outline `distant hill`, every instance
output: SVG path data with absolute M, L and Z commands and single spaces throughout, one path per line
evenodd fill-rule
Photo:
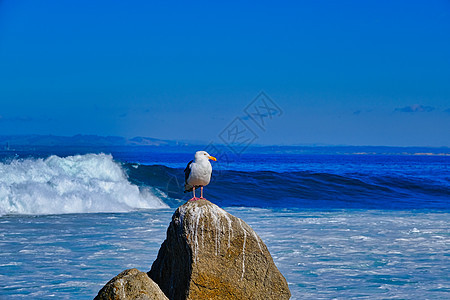
M 116 136 L 83 135 L 67 136 L 42 135 L 13 135 L 9 136 L 0 136 L 0 151 L 25 151 L 38 148 L 55 148 L 73 147 L 85 149 L 90 148 L 104 150 L 113 149 L 116 147 L 139 146 L 151 147 L 158 151 L 181 151 L 196 151 L 200 149 L 208 148 L 209 145 L 199 142 L 190 142 L 165 140 L 147 137 L 138 137 L 128 138 Z M 334 145 L 324 146 L 306 145 L 286 146 L 273 146 L 252 145 L 248 148 L 230 147 L 214 143 L 215 148 L 214 151 L 224 153 L 234 154 L 238 155 L 243 154 L 261 153 L 298 154 L 316 154 L 331 155 L 335 154 L 346 155 L 431 155 L 437 155 L 450 156 L 450 147 L 402 147 L 380 146 L 338 146 Z
M 180 144 L 175 141 L 164 140 L 146 137 L 136 137 L 129 139 L 123 137 L 113 136 L 84 135 L 66 136 L 43 135 L 14 135 L 10 136 L 0 136 L 0 148 L 22 146 L 83 146 L 92 147 L 119 146 L 172 146 Z

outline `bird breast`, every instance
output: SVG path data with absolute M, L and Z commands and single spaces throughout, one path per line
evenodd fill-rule
M 207 161 L 205 162 L 198 162 L 191 164 L 191 171 L 188 179 L 188 183 L 193 186 L 204 186 L 210 183 L 212 168 L 210 163 Z

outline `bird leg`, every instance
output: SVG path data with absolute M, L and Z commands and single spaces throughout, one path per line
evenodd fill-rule
M 199 199 L 195 196 L 195 185 L 193 188 L 193 198 L 192 198 L 188 201 L 195 201 Z
M 201 195 L 200 199 L 204 199 L 203 196 L 203 186 L 201 186 Z

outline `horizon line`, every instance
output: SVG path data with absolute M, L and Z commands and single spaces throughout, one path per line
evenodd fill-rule
M 134 146 L 145 146 L 151 147 L 170 146 L 196 146 L 213 144 L 222 147 L 227 147 L 231 146 L 224 143 L 218 143 L 195 140 L 175 140 L 142 136 L 129 137 L 117 135 L 82 134 L 80 132 L 79 134 L 69 135 L 41 134 L 0 134 L 0 138 L 4 139 L 11 138 L 24 138 L 33 136 L 34 137 L 45 137 L 64 138 L 68 139 L 78 137 L 91 137 L 114 138 L 124 139 L 124 141 L 133 143 L 137 139 L 144 139 L 169 143 L 168 145 L 136 144 Z M 237 148 L 260 147 L 374 147 L 397 148 L 424 148 L 441 149 L 443 148 L 450 149 L 450 146 L 430 146 L 410 145 L 406 146 L 392 145 L 370 145 L 340 144 L 309 143 L 305 144 L 298 143 L 288 144 L 263 144 L 254 143 L 244 146 L 232 146 Z M 132 144 L 125 144 L 121 146 L 133 146 Z M 25 144 L 16 144 L 20 146 Z M 5 143 L 9 141 L 1 141 Z

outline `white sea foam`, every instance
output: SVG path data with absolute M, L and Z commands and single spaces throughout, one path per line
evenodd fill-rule
M 129 182 L 125 173 L 119 164 L 114 161 L 111 155 L 101 154 L 87 154 L 66 157 L 62 158 L 54 155 L 44 159 L 31 158 L 11 161 L 6 163 L 0 163 L 0 215 L 9 214 L 50 214 L 104 212 L 124 212 L 136 209 L 149 208 L 164 208 L 168 206 L 148 189 L 141 188 Z

